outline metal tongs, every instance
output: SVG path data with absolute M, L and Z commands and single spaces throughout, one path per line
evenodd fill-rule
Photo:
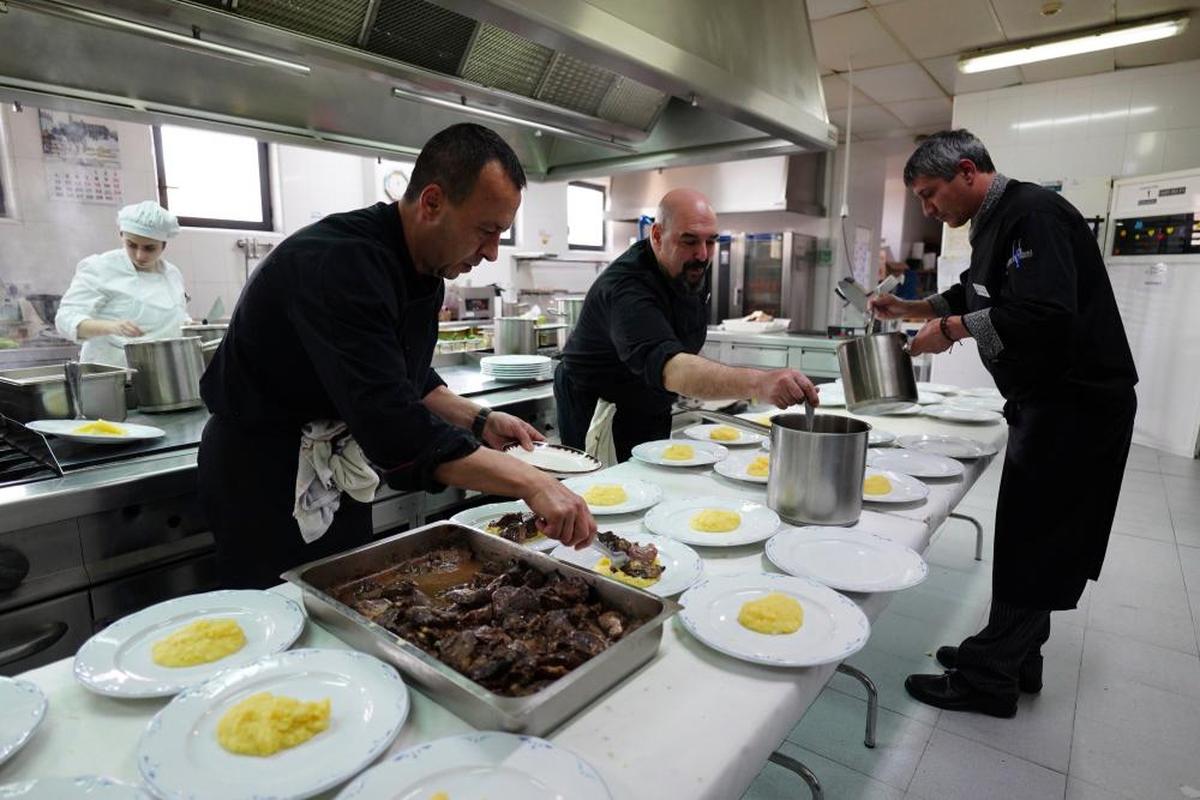
M 613 570 L 622 569 L 630 560 L 628 554 L 611 548 L 602 542 L 598 535 L 593 541 L 591 546 L 609 559 Z

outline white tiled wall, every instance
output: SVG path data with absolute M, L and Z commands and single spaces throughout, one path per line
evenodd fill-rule
M 980 137 L 991 153 L 998 169 L 1011 177 L 1034 181 L 1048 181 L 1071 177 L 1140 175 L 1200 166 L 1200 60 L 1006 88 L 957 96 L 954 101 L 953 126 L 967 128 Z

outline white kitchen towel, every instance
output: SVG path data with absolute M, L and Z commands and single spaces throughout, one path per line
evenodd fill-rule
M 293 515 L 297 521 L 304 541 L 310 543 L 320 538 L 329 528 L 340 505 L 341 493 L 345 492 L 358 501 L 368 503 L 372 501 L 380 479 L 343 422 L 331 420 L 318 420 L 306 424 L 302 430 Z
M 613 436 L 612 426 L 616 411 L 616 405 L 601 398 L 598 401 L 585 438 L 585 451 L 601 462 L 605 467 L 612 466 L 618 463 Z

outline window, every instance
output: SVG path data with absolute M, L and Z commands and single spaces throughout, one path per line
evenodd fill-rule
M 154 132 L 160 203 L 175 213 L 183 226 L 267 230 L 273 230 L 267 145 L 250 137 L 168 125 L 154 126 Z
M 606 249 L 605 224 L 606 190 L 604 186 L 582 182 L 570 182 L 567 187 L 568 249 L 601 251 Z
M 514 217 L 513 225 L 502 232 L 498 244 L 511 246 L 515 245 L 515 230 L 516 220 Z

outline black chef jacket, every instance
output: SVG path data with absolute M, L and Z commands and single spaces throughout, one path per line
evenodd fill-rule
M 647 239 L 633 244 L 600 274 L 587 294 L 576 325 L 565 346 L 555 383 L 561 439 L 570 446 L 581 447 L 599 397 L 618 405 L 613 434 L 619 459 L 626 460 L 633 444 L 670 435 L 670 410 L 676 396 L 663 385 L 663 368 L 669 359 L 679 353 L 698 353 L 706 340 L 708 312 L 708 287 L 700 294 L 689 294 L 674 286 L 665 276 Z
M 261 264 L 243 290 L 225 336 L 201 382 L 202 397 L 213 415 L 200 446 L 200 490 L 217 543 L 219 563 L 229 585 L 257 585 L 295 564 L 360 542 L 371 534 L 370 508 L 345 496 L 329 532 L 306 547 L 291 515 L 302 425 L 312 420 L 342 420 L 391 487 L 412 490 L 441 490 L 432 472 L 442 463 L 469 455 L 479 445 L 469 432 L 443 422 L 420 402 L 442 382 L 431 366 L 444 290 L 441 278 L 418 275 L 409 254 L 396 204 L 381 204 L 327 217 L 285 238 Z M 244 562 L 266 562 L 251 570 Z
M 985 364 L 1005 397 L 1009 436 L 997 507 L 993 579 L 993 597 L 1014 606 L 1042 609 L 1074 608 L 1088 579 L 1098 579 L 1106 550 L 1131 440 L 1136 401 L 1133 389 L 1137 375 L 1105 266 L 1093 233 L 1077 210 L 1058 194 L 1029 183 L 1010 181 L 991 212 L 972 235 L 972 263 L 958 284 L 942 295 L 953 315 L 987 310 L 993 333 L 972 325 Z

